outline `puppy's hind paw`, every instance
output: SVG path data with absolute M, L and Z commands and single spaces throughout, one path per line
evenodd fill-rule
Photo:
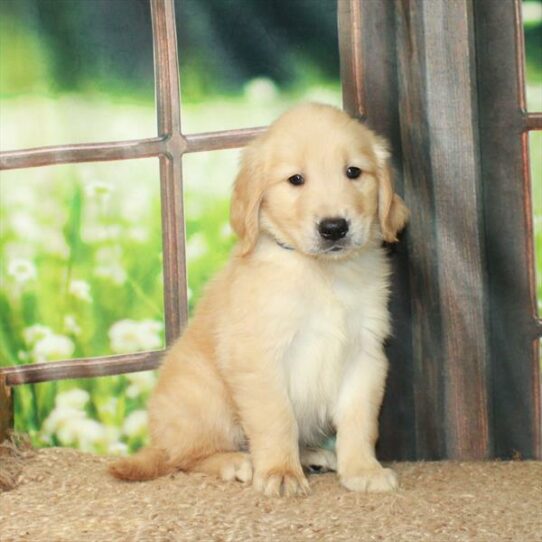
M 341 477 L 341 484 L 349 490 L 359 492 L 388 492 L 396 490 L 399 485 L 397 476 L 393 470 L 386 468 L 379 467 L 359 471 L 353 476 Z
M 252 481 L 253 475 L 253 469 L 251 460 L 249 454 L 239 454 L 239 456 L 229 463 L 224 465 L 220 473 L 221 479 L 225 481 L 232 481 L 236 480 L 244 483 Z
M 303 448 L 300 452 L 300 461 L 303 467 L 307 469 L 309 473 L 320 473 L 337 470 L 337 460 L 336 455 L 333 451 L 321 448 Z

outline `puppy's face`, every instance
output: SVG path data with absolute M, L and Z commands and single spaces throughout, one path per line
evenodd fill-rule
M 297 107 L 279 118 L 262 137 L 254 141 L 246 150 L 241 170 L 236 182 L 232 204 L 232 224 L 244 244 L 243 252 L 250 252 L 261 232 L 269 233 L 278 242 L 308 255 L 329 258 L 346 257 L 375 239 L 395 240 L 397 232 L 404 226 L 408 212 L 399 197 L 393 194 L 387 161 L 388 155 L 385 142 L 341 111 L 332 107 L 312 104 Z

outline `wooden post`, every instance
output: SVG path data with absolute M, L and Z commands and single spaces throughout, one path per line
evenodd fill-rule
M 481 459 L 489 455 L 488 406 L 486 386 L 487 336 L 481 182 L 479 158 L 473 22 L 470 0 L 402 0 L 397 2 L 397 50 L 399 62 L 399 86 L 405 193 L 405 197 L 413 212 L 410 228 L 410 266 L 411 270 L 415 401 L 419 457 L 446 457 L 462 459 Z
M 401 238 L 400 243 L 389 247 L 393 270 L 393 283 L 391 305 L 393 320 L 393 334 L 386 349 L 390 363 L 385 399 L 381 414 L 378 453 L 383 460 L 413 460 L 417 458 L 416 423 L 414 412 L 413 355 L 411 297 L 409 273 L 408 242 L 408 230 Z M 361 1 L 361 30 L 363 61 L 364 110 L 366 114 L 366 123 L 379 134 L 385 136 L 391 145 L 395 188 L 399 194 L 404 194 L 397 65 L 396 44 L 395 6 L 393 2 L 371 2 Z M 343 81 L 343 93 L 352 93 Z M 344 101 L 346 105 L 356 102 L 351 98 Z M 352 76 L 348 81 L 357 81 Z M 354 110 L 348 112 L 356 114 Z
M 401 246 L 394 250 L 393 259 L 396 272 L 392 305 L 394 333 L 389 350 L 391 366 L 387 395 L 381 418 L 381 456 L 388 458 L 437 459 L 441 458 L 480 459 L 491 454 L 490 419 L 488 401 L 488 329 L 482 186 L 478 134 L 476 68 L 472 0 L 396 0 L 392 2 L 360 2 L 363 43 L 363 84 L 367 122 L 391 141 L 395 162 L 397 190 L 402 193 L 412 212 L 412 218 Z
M 531 191 L 528 162 L 528 128 L 542 125 L 534 114 L 530 123 L 526 123 L 523 72 L 523 33 L 520 2 L 511 0 L 476 0 L 475 7 L 478 63 L 479 119 L 482 174 L 484 178 L 484 214 L 488 276 L 489 340 L 491 365 L 490 394 L 492 406 L 492 427 L 495 455 L 501 457 L 542 458 L 542 427 L 539 352 L 537 347 L 541 329 L 536 319 L 536 297 L 531 206 Z
M 13 428 L 13 398 L 10 387 L 6 385 L 5 378 L 4 376 L 0 374 L 0 444 L 9 437 L 9 433 Z

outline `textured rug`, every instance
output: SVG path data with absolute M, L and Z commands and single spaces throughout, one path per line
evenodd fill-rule
M 150 482 L 126 483 L 111 479 L 104 470 L 110 458 L 98 457 L 67 449 L 45 449 L 26 459 L 15 488 L 0 494 L 0 540 L 41 542 L 162 541 L 303 541 L 388 541 L 392 542 L 497 541 L 532 542 L 542 541 L 542 462 L 424 463 L 402 463 L 394 465 L 401 479 L 401 489 L 393 494 L 373 495 L 350 493 L 339 485 L 334 474 L 310 476 L 311 495 L 304 498 L 265 498 L 239 483 L 225 483 L 201 475 L 180 473 Z

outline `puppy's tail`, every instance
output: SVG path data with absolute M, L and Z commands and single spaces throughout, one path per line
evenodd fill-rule
M 129 481 L 141 481 L 154 479 L 177 470 L 168 463 L 168 455 L 164 449 L 152 447 L 143 448 L 133 456 L 120 459 L 110 465 L 108 469 L 110 474 L 119 479 Z

